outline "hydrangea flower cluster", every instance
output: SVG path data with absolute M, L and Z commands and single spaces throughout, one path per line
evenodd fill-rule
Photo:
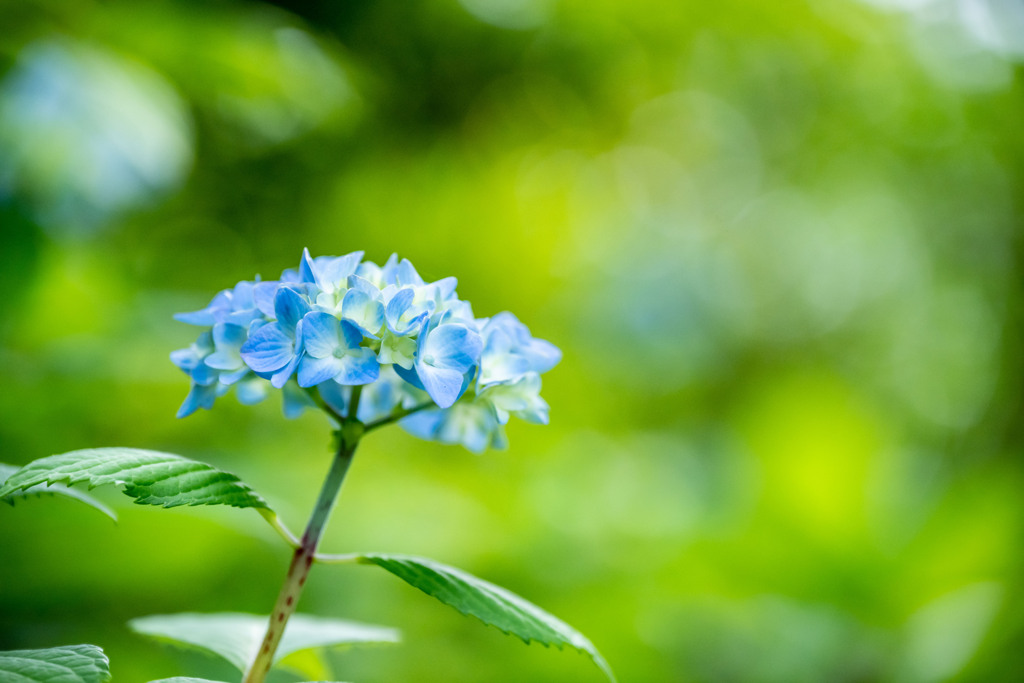
M 402 417 L 398 423 L 415 436 L 447 443 L 458 443 L 475 452 L 505 445 L 504 426 L 512 415 L 531 422 L 547 424 L 549 407 L 540 396 L 541 374 L 558 364 L 562 354 L 554 345 L 531 336 L 527 327 L 508 311 L 483 320 L 475 318 L 468 302 L 457 298 L 455 277 L 426 284 L 409 261 L 392 255 L 383 266 L 362 259 L 363 251 L 337 257 L 311 258 L 305 249 L 298 269 L 285 270 L 278 281 L 243 281 L 217 294 L 206 309 L 174 316 L 180 321 L 209 328 L 188 348 L 172 352 L 170 360 L 190 377 L 191 388 L 177 415 L 181 418 L 211 405 L 234 386 L 239 400 L 247 404 L 263 400 L 272 388 L 283 389 L 285 416 L 296 417 L 306 408 L 321 402 L 337 415 L 347 415 L 354 388 L 361 387 L 356 417 L 365 424 Z

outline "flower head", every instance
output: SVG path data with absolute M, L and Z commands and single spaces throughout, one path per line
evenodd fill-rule
M 524 324 L 507 311 L 488 319 L 476 319 L 468 302 L 458 299 L 455 277 L 426 283 L 410 262 L 392 255 L 383 266 L 362 259 L 362 251 L 339 257 L 312 257 L 304 250 L 298 268 L 285 270 L 277 281 L 244 281 L 217 294 L 206 308 L 176 316 L 181 321 L 207 328 L 192 346 L 171 353 L 171 360 L 190 377 L 191 389 L 178 414 L 181 418 L 201 408 L 210 409 L 216 398 L 234 386 L 242 403 L 254 403 L 265 397 L 271 387 L 283 390 L 286 417 L 295 417 L 306 408 L 319 404 L 335 415 L 369 424 L 397 421 L 412 434 L 446 443 L 459 443 L 476 452 L 505 445 L 504 426 L 513 415 L 530 422 L 547 424 L 548 406 L 540 397 L 541 375 L 559 362 L 562 353 L 548 342 L 533 338 Z M 357 386 L 359 395 L 357 415 L 350 414 Z

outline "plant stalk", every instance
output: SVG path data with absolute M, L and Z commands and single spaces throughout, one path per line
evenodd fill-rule
M 242 683 L 262 683 L 270 669 L 277 649 L 289 618 L 294 612 L 312 566 L 318 545 L 363 432 L 363 425 L 353 418 L 344 423 L 338 433 L 339 445 L 304 533 L 294 553 L 293 558 L 270 618 L 267 630 L 258 653 L 246 672 Z

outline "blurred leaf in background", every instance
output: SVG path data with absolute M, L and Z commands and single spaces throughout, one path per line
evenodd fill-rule
M 172 418 L 188 387 L 166 354 L 191 342 L 192 331 L 170 319 L 237 281 L 295 266 L 300 252 L 407 256 L 429 280 L 453 274 L 480 317 L 508 309 L 566 354 L 544 385 L 553 424 L 510 428 L 510 450 L 477 456 L 385 430 L 366 440 L 327 535 L 325 550 L 421 553 L 511 588 L 588 633 L 623 681 L 1012 681 L 1023 667 L 1022 324 L 1022 9 L 999 0 L 804 0 L 797 3 L 527 0 L 450 0 L 377 3 L 0 0 L 0 383 L 0 442 L 12 465 L 78 448 L 118 445 L 175 451 L 241 475 L 296 527 L 307 514 L 328 461 L 328 426 L 313 415 L 285 422 L 278 405 L 240 406 L 229 400 L 180 422 Z M 288 553 L 256 517 L 229 510 L 148 510 L 113 497 L 119 527 L 68 500 L 46 498 L 0 509 L 0 649 L 28 649 L 83 641 L 103 645 L 117 681 L 188 675 L 227 680 L 232 670 L 198 653 L 179 658 L 131 634 L 125 622 L 140 615 L 181 611 L 262 613 L 272 604 Z M 424 599 L 408 587 L 341 566 L 313 573 L 303 612 L 398 626 L 406 636 L 401 648 L 331 654 L 344 680 L 600 680 L 583 657 L 521 645 Z

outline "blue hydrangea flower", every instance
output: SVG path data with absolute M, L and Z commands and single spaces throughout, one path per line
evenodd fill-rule
M 305 298 L 296 290 L 286 286 L 280 286 L 275 294 L 273 310 L 277 320 L 263 325 L 251 333 L 240 351 L 240 356 L 247 366 L 262 377 L 269 377 L 272 387 L 281 388 L 296 370 L 303 356 L 301 340 L 301 323 L 304 316 L 311 312 L 311 307 Z
M 506 445 L 504 427 L 512 416 L 534 423 L 548 423 L 548 406 L 540 396 L 541 375 L 559 362 L 562 353 L 550 343 L 532 337 L 526 327 L 509 312 L 482 319 L 475 318 L 470 304 L 457 296 L 455 277 L 427 282 L 408 261 L 393 255 L 381 266 L 363 259 L 362 251 L 338 257 L 312 257 L 305 249 L 297 268 L 285 270 L 277 281 L 244 281 L 217 294 L 206 308 L 176 316 L 179 320 L 207 328 L 192 346 L 171 353 L 171 360 L 190 377 L 190 391 L 178 413 L 181 418 L 201 408 L 210 409 L 216 399 L 234 387 L 241 403 L 261 401 L 272 388 L 282 389 L 285 415 L 291 418 L 319 404 L 336 419 L 348 419 L 357 387 L 360 396 L 356 418 L 369 426 L 398 420 L 407 431 L 423 438 L 462 445 L 475 452 Z
M 484 322 L 481 333 L 485 341 L 481 362 L 480 385 L 485 386 L 500 382 L 514 381 L 529 373 L 543 373 L 553 368 L 561 359 L 561 351 L 549 342 L 531 337 L 529 330 L 512 313 L 502 312 Z
M 301 387 L 311 387 L 330 380 L 347 385 L 362 385 L 375 381 L 379 375 L 379 364 L 372 349 L 361 345 L 363 336 L 358 327 L 346 320 L 339 320 L 332 315 L 321 311 L 312 311 L 302 319 L 302 342 L 305 354 L 298 365 L 298 382 Z
M 482 347 L 482 341 L 478 332 L 465 324 L 458 322 L 446 322 L 443 315 L 437 315 L 424 323 L 419 336 L 414 366 L 411 372 L 400 366 L 395 369 L 398 375 L 416 387 L 425 390 L 440 408 L 448 408 L 465 393 L 478 363 Z
M 257 305 L 257 288 L 264 297 L 270 292 L 267 286 L 275 283 L 261 283 L 257 281 L 241 281 L 232 289 L 219 292 L 206 308 L 193 312 L 176 314 L 174 319 L 190 324 L 202 326 L 211 326 L 217 323 L 228 323 L 247 327 L 253 321 L 259 319 L 263 313 Z

